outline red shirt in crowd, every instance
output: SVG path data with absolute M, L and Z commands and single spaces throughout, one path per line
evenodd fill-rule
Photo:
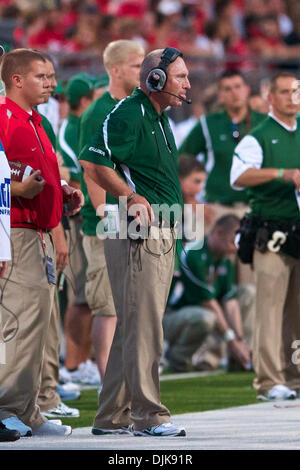
M 19 197 L 12 197 L 11 206 L 11 226 L 15 227 L 38 228 L 36 229 L 48 230 L 57 226 L 61 220 L 62 212 L 62 196 L 61 181 L 56 156 L 50 141 L 47 136 L 41 124 L 42 118 L 35 110 L 32 110 L 32 115 L 28 113 L 10 99 L 5 97 L 1 97 L 0 104 L 0 139 L 5 150 L 8 161 L 16 161 L 24 163 L 30 166 L 35 170 L 41 170 L 41 175 L 46 182 L 40 194 L 31 199 Z

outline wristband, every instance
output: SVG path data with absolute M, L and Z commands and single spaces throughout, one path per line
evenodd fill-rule
M 280 168 L 277 178 L 277 179 L 281 180 L 279 179 L 282 179 L 284 169 L 282 168 Z
M 127 198 L 127 203 L 129 203 L 134 197 L 136 193 L 133 191 Z
M 231 329 L 227 329 L 224 334 L 223 337 L 226 342 L 229 342 L 235 339 L 236 337 L 236 336 L 233 330 Z

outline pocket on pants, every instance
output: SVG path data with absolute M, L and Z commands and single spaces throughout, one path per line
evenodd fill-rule
M 144 247 L 150 256 L 152 261 L 155 265 L 155 270 L 159 283 L 166 286 L 170 283 L 171 273 L 172 268 L 173 270 L 174 254 L 173 241 L 170 237 L 170 239 L 165 239 L 153 240 L 149 239 L 145 241 Z

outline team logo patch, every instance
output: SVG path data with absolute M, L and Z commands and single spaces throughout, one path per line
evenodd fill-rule
M 105 152 L 100 149 L 98 149 L 94 147 L 89 147 L 89 150 L 94 152 L 97 153 L 101 154 L 101 155 L 105 156 Z

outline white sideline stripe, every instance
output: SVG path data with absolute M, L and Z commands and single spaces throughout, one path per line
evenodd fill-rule
M 80 173 L 81 171 L 81 167 L 78 161 L 78 159 L 76 155 L 72 149 L 67 143 L 65 139 L 65 132 L 67 125 L 67 119 L 64 119 L 59 132 L 59 142 L 60 146 L 65 153 L 71 158 L 75 165 L 75 172 L 73 169 L 74 167 L 70 168 L 69 169 L 75 173 Z
M 206 143 L 207 153 L 207 162 L 205 166 L 206 172 L 209 174 L 214 166 L 215 161 L 211 138 L 207 124 L 206 118 L 203 114 L 200 118 L 200 122 L 205 139 Z

